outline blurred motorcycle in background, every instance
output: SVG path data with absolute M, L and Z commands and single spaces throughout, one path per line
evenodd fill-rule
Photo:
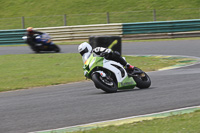
M 30 39 L 26 36 L 23 36 L 22 39 L 25 40 L 25 41 L 30 47 L 34 52 L 38 53 L 42 51 L 49 51 L 60 52 L 60 48 L 55 44 L 51 41 L 51 37 L 46 33 L 45 33 L 41 35 L 38 35 L 34 36 L 34 39 L 30 41 L 34 41 L 30 43 L 31 42 L 27 40 Z

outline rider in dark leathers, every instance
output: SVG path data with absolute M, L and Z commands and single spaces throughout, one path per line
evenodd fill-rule
M 85 43 L 80 44 L 78 48 L 79 53 L 83 56 L 86 53 L 87 54 L 92 52 L 96 54 L 97 55 L 104 57 L 105 59 L 112 60 L 118 62 L 124 66 L 127 70 L 133 70 L 134 68 L 134 66 L 133 66 L 128 63 L 127 63 L 125 59 L 121 57 L 120 53 L 116 51 L 113 51 L 110 49 L 102 47 L 97 47 L 93 49 L 92 48 L 87 42 L 83 42 Z
M 36 44 L 35 39 L 36 35 L 41 35 L 45 33 L 41 32 L 35 30 L 34 31 L 32 27 L 29 27 L 25 30 L 27 30 L 26 34 L 27 38 L 26 42 L 34 51 Z

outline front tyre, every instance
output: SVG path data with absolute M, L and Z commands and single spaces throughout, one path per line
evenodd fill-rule
M 34 48 L 35 53 L 40 53 L 40 49 L 37 47 Z
M 112 80 L 114 79 L 108 78 L 103 78 L 99 73 L 95 73 L 91 76 L 93 77 L 91 78 L 97 88 L 99 88 L 108 93 L 112 93 L 117 92 L 117 84 Z

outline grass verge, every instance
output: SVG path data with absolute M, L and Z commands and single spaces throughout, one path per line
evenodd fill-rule
M 3 91 L 22 89 L 33 87 L 53 85 L 65 83 L 81 81 L 85 79 L 82 68 L 83 64 L 80 54 L 40 54 L 16 55 L 0 55 L 0 74 L 1 72 L 0 79 L 0 92 Z M 125 56 L 127 61 L 132 64 L 140 68 L 145 71 L 154 71 L 164 67 L 171 66 L 180 63 L 181 58 L 160 58 L 140 56 L 137 57 Z M 194 60 L 193 58 L 189 61 Z
M 181 115 L 176 115 L 165 118 L 160 118 L 152 120 L 148 120 L 137 122 L 132 123 L 130 124 L 126 124 L 119 126 L 111 126 L 89 130 L 74 132 L 72 133 L 199 133 L 200 131 L 199 124 L 200 126 L 200 110 L 196 111 L 197 112 Z

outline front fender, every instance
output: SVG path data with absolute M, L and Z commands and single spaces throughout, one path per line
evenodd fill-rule
M 96 71 L 91 74 L 93 75 L 95 73 L 99 73 L 102 77 L 106 77 L 106 73 L 105 73 L 102 71 Z

